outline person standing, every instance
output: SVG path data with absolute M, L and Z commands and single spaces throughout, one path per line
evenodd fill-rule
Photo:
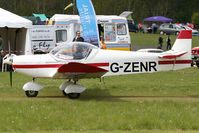
M 158 44 L 161 45 L 157 48 L 159 49 L 162 49 L 163 39 L 161 33 L 158 40 Z
M 99 37 L 101 38 L 100 45 L 101 50 L 102 49 L 106 49 L 106 44 L 104 42 L 104 37 Z
M 171 49 L 171 39 L 169 34 L 167 38 L 166 37 L 167 46 L 167 50 Z
M 139 28 L 139 32 L 142 32 L 142 23 L 140 23 L 138 24 Z
M 153 34 L 155 34 L 157 30 L 157 26 L 156 23 L 153 23 L 152 26 L 152 30 Z
M 0 64 L 2 64 L 2 60 L 4 52 L 3 54 L 3 52 L 4 42 L 2 37 L 1 36 L 0 34 Z
M 76 34 L 76 36 L 73 40 L 73 42 L 84 42 L 84 38 L 80 36 L 80 31 L 77 31 Z

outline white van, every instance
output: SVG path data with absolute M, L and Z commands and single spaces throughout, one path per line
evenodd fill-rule
M 44 52 L 49 51 L 54 47 L 58 45 L 63 42 L 69 42 L 73 41 L 74 36 L 75 38 L 76 31 L 80 31 L 82 36 L 83 35 L 81 26 L 80 17 L 77 15 L 71 15 L 55 14 L 50 20 L 48 25 L 39 25 L 33 26 L 32 32 L 31 34 L 32 46 L 32 50 L 35 51 L 42 51 Z M 104 37 L 107 49 L 118 50 L 123 50 L 130 51 L 131 49 L 131 45 L 129 31 L 127 22 L 126 18 L 118 16 L 108 15 L 96 15 L 98 26 L 99 31 L 99 35 Z

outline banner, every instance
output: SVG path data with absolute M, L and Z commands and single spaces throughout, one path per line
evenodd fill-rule
M 83 31 L 83 35 L 85 42 L 88 42 L 93 44 L 99 47 L 99 35 L 97 23 L 96 18 L 95 11 L 92 4 L 91 0 L 76 0 L 76 3 L 79 14 L 82 27 Z

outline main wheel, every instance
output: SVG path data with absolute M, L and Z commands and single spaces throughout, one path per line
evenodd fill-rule
M 177 32 L 174 34 L 179 35 L 180 32 Z
M 38 95 L 38 91 L 37 91 L 27 90 L 29 91 L 25 91 L 26 96 L 29 97 L 36 97 Z
M 160 34 L 163 35 L 165 33 L 162 31 L 160 31 Z
M 80 93 L 69 93 L 68 96 L 70 99 L 76 99 L 80 97 Z
M 67 95 L 63 89 L 62 92 L 64 95 L 65 96 L 69 95 L 68 94 Z

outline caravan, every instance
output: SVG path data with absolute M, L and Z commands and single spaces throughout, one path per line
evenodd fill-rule
M 56 46 L 63 42 L 72 42 L 72 41 L 75 36 L 76 31 L 80 31 L 82 36 L 83 34 L 79 15 L 71 15 L 55 14 L 50 20 L 48 25 L 34 25 L 31 32 L 32 49 L 35 53 L 39 51 L 40 52 L 47 52 L 49 51 Z M 99 36 L 103 36 L 105 40 L 106 48 L 108 49 L 117 50 L 121 50 L 130 51 L 131 49 L 131 45 L 129 31 L 126 18 L 118 16 L 108 15 L 97 15 L 97 20 L 99 32 Z

